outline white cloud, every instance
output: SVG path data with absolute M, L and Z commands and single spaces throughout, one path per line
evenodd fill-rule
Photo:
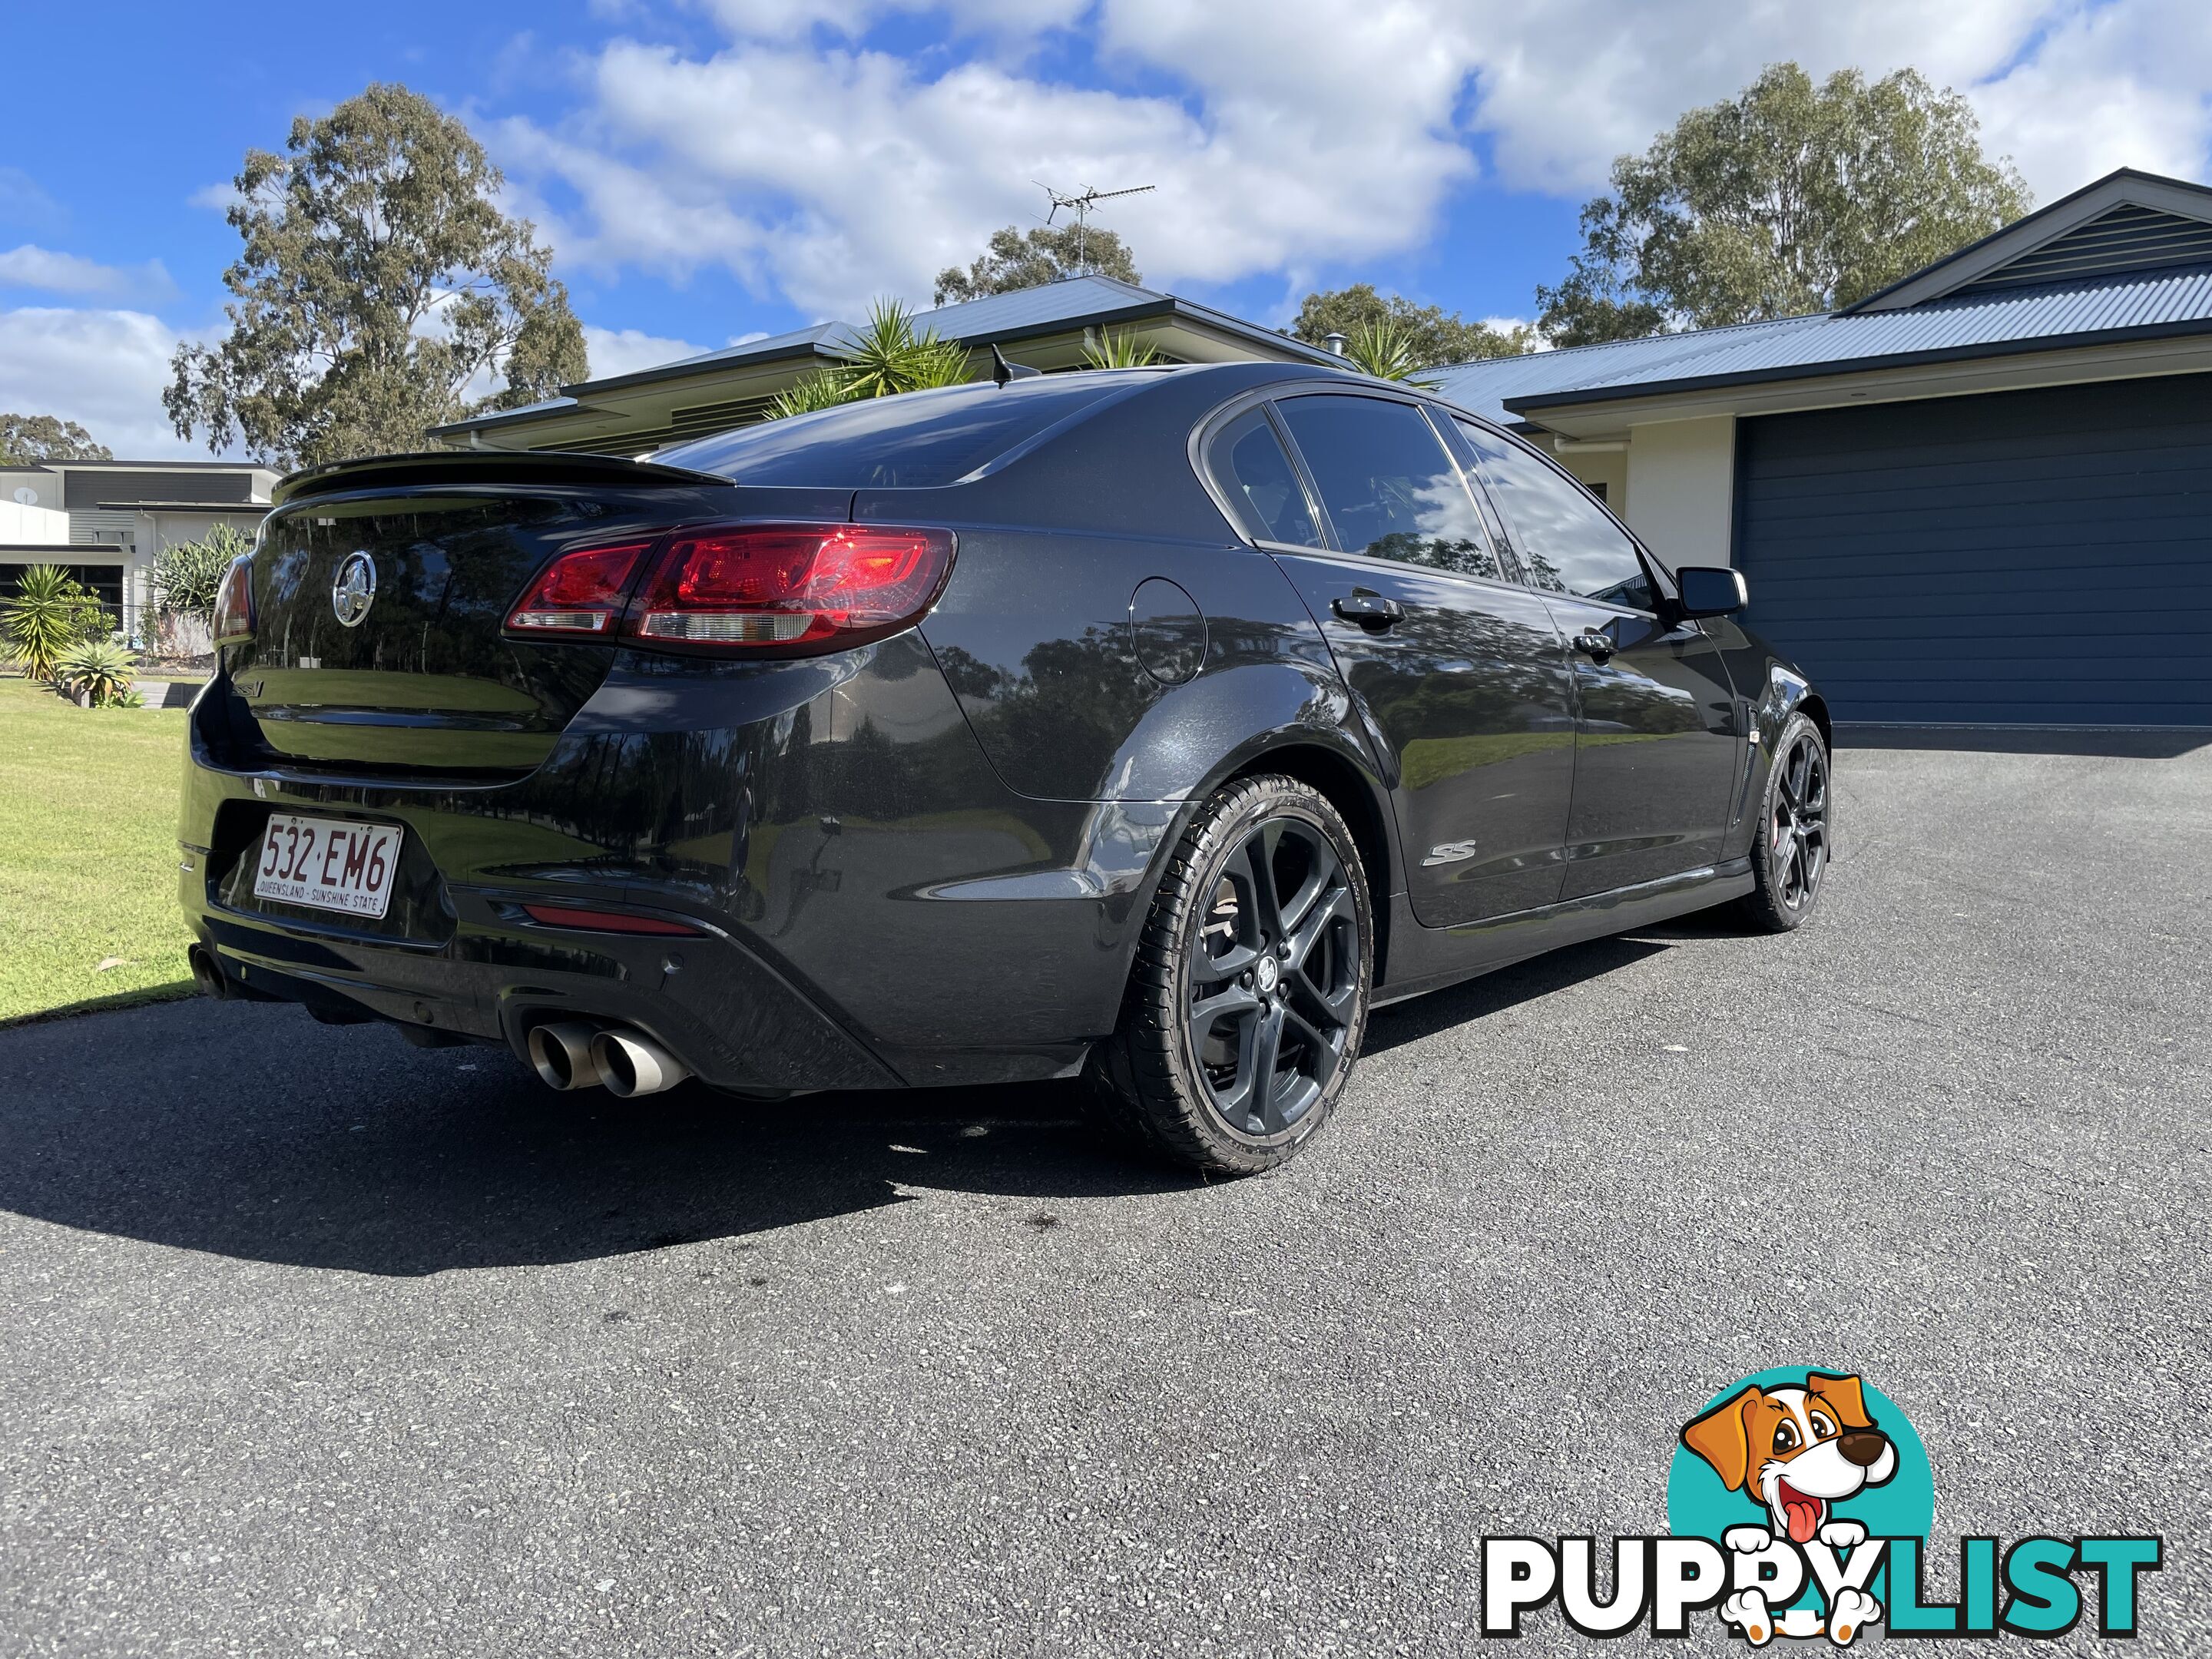
M 701 354 L 706 349 L 679 339 L 656 337 L 634 328 L 613 330 L 586 324 L 584 331 L 589 363 L 589 378 L 596 380 L 623 375 Z
M 2203 180 L 2212 148 L 2212 21 L 2199 0 L 2124 0 L 2124 4 L 2066 6 L 2033 55 L 1974 93 L 1992 143 L 2014 155 L 2041 199 L 2049 200 L 2123 165 Z
M 46 194 L 27 172 L 11 166 L 0 166 L 0 224 L 31 227 L 40 230 L 59 227 L 67 219 L 66 212 Z
M 176 288 L 159 259 L 133 267 L 107 266 L 82 257 L 25 244 L 0 253 L 0 285 L 35 289 L 49 292 L 112 297 L 144 296 L 162 298 L 173 294 Z
M 586 101 L 562 122 L 507 121 L 490 135 L 523 199 L 568 261 L 600 271 L 641 268 L 677 281 L 715 266 L 814 315 L 852 314 L 874 293 L 925 297 L 937 269 L 971 258 L 993 228 L 1031 221 L 1044 204 L 1034 184 L 1158 186 L 1106 211 L 1156 283 L 1282 275 L 1420 246 L 1487 144 L 1503 183 L 1578 198 L 1601 186 L 1612 157 L 1644 146 L 1686 106 L 1731 95 L 1769 63 L 1795 58 L 1816 75 L 1853 65 L 1875 76 L 1909 64 L 1973 100 L 1993 149 L 2015 154 L 2040 198 L 2049 200 L 2117 164 L 2202 173 L 2212 143 L 2212 38 L 2197 0 L 1876 0 L 1821 8 L 1725 0 L 706 0 L 728 42 L 711 53 L 618 39 L 581 61 Z M 900 58 L 851 44 L 872 23 L 894 13 L 931 14 L 984 54 L 930 51 Z M 1079 87 L 1036 71 L 1052 42 L 1088 48 L 1110 86 Z
M 1173 95 L 1134 96 L 1030 79 L 988 62 L 961 64 L 932 78 L 890 55 L 742 43 L 703 60 L 629 41 L 611 45 L 592 64 L 592 106 L 558 132 L 514 120 L 494 137 L 532 211 L 566 258 L 593 269 L 641 267 L 680 281 L 707 265 L 721 265 L 758 290 L 777 289 L 812 315 L 849 314 L 883 290 L 925 296 L 938 270 L 970 258 L 994 228 L 1033 220 L 1045 203 L 1033 179 L 1066 186 L 1156 183 L 1155 192 L 1116 204 L 1106 220 L 1131 237 L 1152 280 L 1215 279 L 1419 245 L 1452 184 L 1473 175 L 1474 160 L 1448 130 L 1459 82 L 1444 52 L 1423 47 L 1410 14 L 1400 27 L 1377 30 L 1340 80 L 1299 87 L 1279 60 L 1240 70 L 1220 97 L 1197 113 Z M 1206 55 L 1228 50 L 1219 31 L 1183 24 L 1163 49 Z M 556 179 L 576 198 L 578 211 L 564 214 L 547 201 Z
M 941 11 L 960 33 L 984 33 L 1018 38 L 1073 26 L 1089 7 L 1091 0 L 709 0 L 706 9 L 734 36 L 790 40 L 805 35 L 818 27 L 851 37 L 887 14 Z
M 202 186 L 189 193 L 185 199 L 188 205 L 214 212 L 224 214 L 244 199 L 234 183 L 227 180 Z
M 28 307 L 0 311 L 0 409 L 26 414 L 48 414 L 80 422 L 120 459 L 208 458 L 205 448 L 177 437 L 163 410 L 160 395 L 171 379 L 169 362 L 180 337 L 153 315 L 132 310 Z

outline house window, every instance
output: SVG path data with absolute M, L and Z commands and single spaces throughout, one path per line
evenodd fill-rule
M 40 561 L 0 563 L 0 595 L 13 595 L 23 574 L 34 563 L 58 563 L 62 570 L 95 594 L 105 605 L 118 610 L 124 607 L 125 567 L 118 563 L 61 563 L 58 561 Z

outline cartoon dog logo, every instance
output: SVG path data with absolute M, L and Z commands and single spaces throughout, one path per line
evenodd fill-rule
M 1711 1467 L 1729 1492 L 1740 1492 L 1765 1509 L 1768 1527 L 1731 1527 L 1723 1540 L 1730 1550 L 1751 1555 L 1769 1548 L 1778 1535 L 1802 1547 L 1817 1540 L 1832 1548 L 1853 1548 L 1867 1537 L 1863 1525 L 1834 1518 L 1834 1505 L 1892 1479 L 1899 1467 L 1895 1446 L 1868 1414 L 1859 1377 L 1808 1372 L 1805 1386 L 1748 1386 L 1683 1427 L 1682 1444 Z M 1879 1603 L 1863 1592 L 1844 1591 L 1823 1621 L 1799 1608 L 1774 1618 L 1756 1590 L 1731 1596 L 1719 1612 L 1759 1646 L 1777 1634 L 1792 1637 L 1826 1634 L 1840 1646 L 1882 1613 Z

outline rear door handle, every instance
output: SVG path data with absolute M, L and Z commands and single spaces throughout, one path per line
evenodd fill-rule
M 1575 636 L 1572 642 L 1575 648 L 1601 664 L 1618 650 L 1617 643 L 1607 635 L 1596 629 L 1586 629 Z
M 1352 623 L 1370 632 L 1382 632 L 1391 627 L 1403 617 L 1403 607 L 1395 600 L 1372 592 L 1356 592 L 1334 599 L 1332 605 L 1333 612 L 1341 619 Z

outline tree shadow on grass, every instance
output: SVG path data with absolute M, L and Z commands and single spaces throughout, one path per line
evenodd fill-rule
M 49 1008 L 0 1019 L 0 1032 L 15 1027 L 190 998 L 198 994 L 196 985 L 188 978 Z

